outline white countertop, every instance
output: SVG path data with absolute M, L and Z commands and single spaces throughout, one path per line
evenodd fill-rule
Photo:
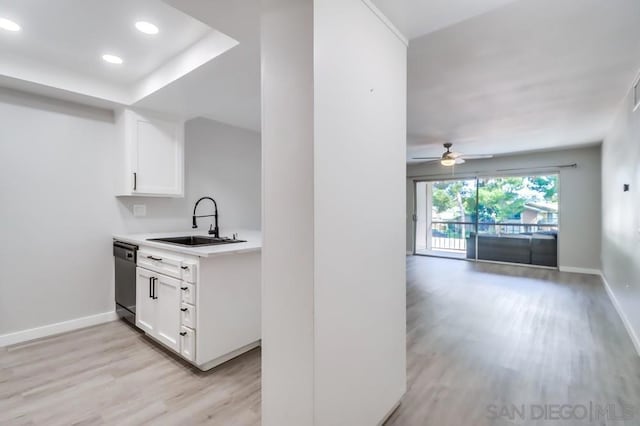
M 262 239 L 260 231 L 244 230 L 229 230 L 223 229 L 219 232 L 221 237 L 232 237 L 232 233 L 237 233 L 240 240 L 247 240 L 243 243 L 223 244 L 219 245 L 191 247 L 171 244 L 155 241 L 148 241 L 149 239 L 197 235 L 202 236 L 210 236 L 205 229 L 157 233 L 131 234 L 119 234 L 113 235 L 113 239 L 141 246 L 151 247 L 201 257 L 208 257 L 222 254 L 239 253 L 262 250 Z

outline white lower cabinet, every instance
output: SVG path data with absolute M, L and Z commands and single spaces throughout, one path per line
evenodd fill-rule
M 153 298 L 153 289 L 155 273 L 139 267 L 137 268 L 136 289 L 136 326 L 152 336 L 155 332 L 156 314 L 156 304 Z
M 137 271 L 136 292 L 137 297 L 136 304 L 136 325 L 148 334 L 176 352 L 180 352 L 181 304 L 181 281 L 161 274 L 138 267 Z
M 136 301 L 136 325 L 149 336 L 200 369 L 206 371 L 259 345 L 260 341 L 260 252 L 251 252 L 226 256 L 211 256 L 205 259 L 140 244 L 137 262 Z
M 183 282 L 182 282 L 181 286 L 182 296 L 182 301 L 189 304 L 194 305 L 196 304 L 196 298 L 195 285 Z
M 181 341 L 181 355 L 186 359 L 190 361 L 195 361 L 195 331 L 188 327 L 183 326 L 180 333 Z
M 196 320 L 195 316 L 196 314 L 196 310 L 195 306 L 183 302 L 180 309 L 181 313 L 181 325 L 194 329 L 196 328 Z
M 173 278 L 157 274 L 155 294 L 157 306 L 155 337 L 170 348 L 176 351 L 180 351 L 180 341 L 179 337 L 180 329 L 180 308 L 181 300 L 180 289 L 181 281 Z

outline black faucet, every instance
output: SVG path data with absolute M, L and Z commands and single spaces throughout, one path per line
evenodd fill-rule
M 218 210 L 216 201 L 210 197 L 201 197 L 195 204 L 192 219 L 192 228 L 194 229 L 198 228 L 197 223 L 197 218 L 208 217 L 215 217 L 215 226 L 213 229 L 209 229 L 208 233 L 214 235 L 214 237 L 218 238 L 220 237 L 219 233 L 218 220 Z M 213 215 L 204 215 L 196 216 L 196 212 L 198 205 L 201 201 L 206 199 L 212 201 L 214 205 L 215 211 Z

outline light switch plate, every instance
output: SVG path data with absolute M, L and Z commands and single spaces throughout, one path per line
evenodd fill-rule
M 142 217 L 146 216 L 146 205 L 144 204 L 139 204 L 137 205 L 133 205 L 133 213 L 134 217 Z

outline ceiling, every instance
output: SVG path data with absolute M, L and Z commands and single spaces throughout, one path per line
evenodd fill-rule
M 19 89 L 31 82 L 31 87 L 56 88 L 83 96 L 96 98 L 115 103 L 132 104 L 237 45 L 237 41 L 158 0 L 54 0 L 0 0 L 0 15 L 21 24 L 22 30 L 14 33 L 3 31 L 0 35 L 0 74 L 4 85 L 11 85 L 11 79 Z M 153 22 L 161 30 L 155 36 L 140 33 L 134 25 L 138 21 Z M 102 58 L 103 53 L 120 56 L 125 62 L 120 65 L 106 63 Z
M 0 38 L 0 47 L 3 55 L 9 55 L 16 60 L 23 59 L 39 63 L 48 68 L 69 71 L 116 84 L 130 84 L 150 73 L 160 65 L 200 39 L 211 29 L 206 25 L 161 3 L 150 0 L 119 0 L 99 1 L 85 0 L 81 1 L 67 0 L 0 0 L 0 9 L 3 15 L 10 14 L 11 19 L 21 23 L 24 31 Z M 133 23 L 142 20 L 153 22 L 162 29 L 156 36 L 140 34 Z M 126 66 L 116 66 L 105 63 L 101 57 L 103 53 L 111 53 L 124 58 Z
M 471 154 L 496 154 L 549 149 L 599 143 L 610 128 L 612 121 L 640 66 L 640 2 L 636 0 L 521 0 L 410 41 L 408 59 L 408 159 L 414 156 L 433 156 L 443 153 L 442 142 L 452 141 L 456 151 Z
M 371 0 L 375 5 L 391 20 L 398 29 L 410 39 L 429 33 L 482 14 L 517 0 Z
M 640 66 L 640 1 L 630 0 L 372 0 L 410 39 L 408 58 L 408 157 L 440 155 L 444 141 L 454 141 L 454 149 L 468 154 L 495 154 L 555 148 L 599 142 L 607 131 L 614 114 Z M 202 116 L 252 130 L 260 131 L 260 0 L 0 0 L 0 15 L 20 21 L 25 30 L 16 34 L 0 34 L 0 85 L 75 100 L 80 93 L 85 104 L 99 98 L 188 117 Z M 137 33 L 131 24 L 138 19 L 155 20 L 162 31 L 154 38 Z M 100 61 L 102 50 L 117 49 L 126 62 L 118 69 Z
M 260 35 L 259 30 L 260 0 L 163 0 L 168 4 L 227 34 L 239 42 L 237 46 L 220 56 L 142 100 L 136 106 L 190 117 L 201 116 L 250 130 L 260 131 L 261 125 L 260 80 Z

